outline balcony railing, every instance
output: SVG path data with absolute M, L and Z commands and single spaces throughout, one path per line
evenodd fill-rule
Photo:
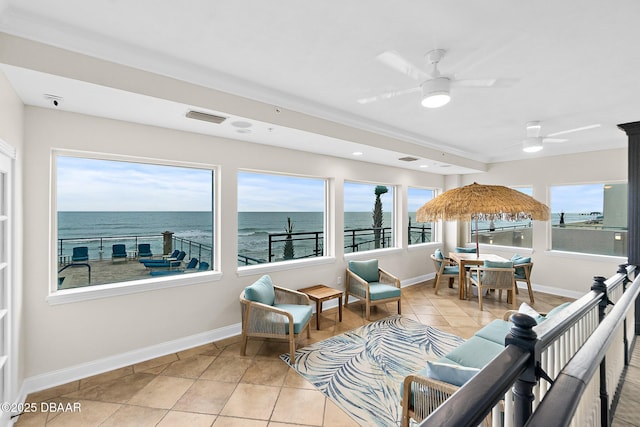
M 505 339 L 505 349 L 477 374 L 419 424 L 422 426 L 477 426 L 492 412 L 493 426 L 581 426 L 588 425 L 609 426 L 621 377 L 629 361 L 628 351 L 634 342 L 633 323 L 635 316 L 635 302 L 640 292 L 640 278 L 636 278 L 631 287 L 629 276 L 636 271 L 634 267 L 622 265 L 615 275 L 606 280 L 602 277 L 596 277 L 590 291 L 559 314 L 532 329 L 526 315 L 520 314 L 511 316 L 514 325 Z M 611 298 L 616 305 L 607 313 Z

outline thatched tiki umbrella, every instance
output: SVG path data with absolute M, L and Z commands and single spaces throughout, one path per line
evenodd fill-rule
M 514 221 L 527 219 L 542 220 L 549 220 L 549 209 L 546 205 L 519 191 L 507 187 L 494 185 L 481 185 L 474 182 L 473 184 L 449 190 L 438 196 L 419 208 L 416 214 L 416 220 L 420 222 L 428 222 L 441 219 L 446 220 L 453 220 L 476 221 L 476 253 L 479 254 L 478 227 L 477 220 L 509 220 Z

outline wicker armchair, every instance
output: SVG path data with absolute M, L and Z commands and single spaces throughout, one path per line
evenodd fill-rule
M 269 276 L 264 276 L 250 287 L 245 288 L 240 295 L 240 301 L 242 312 L 242 328 L 241 355 L 246 355 L 247 337 L 276 338 L 288 340 L 290 345 L 290 364 L 295 364 L 295 356 L 296 340 L 303 336 L 305 329 L 307 338 L 310 338 L 310 330 L 309 326 L 312 313 L 312 309 L 308 296 L 300 292 L 273 285 Z M 271 296 L 267 296 L 267 300 L 256 301 L 255 292 L 251 287 L 256 285 L 261 286 L 263 290 L 267 288 L 267 293 L 272 292 Z
M 348 304 L 349 294 L 365 302 L 366 310 L 366 319 L 370 321 L 370 314 L 371 306 L 391 302 L 397 301 L 398 314 L 401 314 L 401 299 L 400 280 L 384 270 L 379 268 L 377 259 L 365 261 L 350 261 L 346 275 L 345 308 Z

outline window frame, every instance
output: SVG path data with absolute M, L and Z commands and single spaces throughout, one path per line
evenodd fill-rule
M 219 212 L 220 200 L 220 169 L 218 165 L 181 161 L 102 153 L 62 149 L 52 149 L 50 156 L 50 191 L 49 202 L 50 206 L 49 265 L 48 295 L 46 299 L 50 305 L 55 305 L 144 292 L 182 286 L 186 286 L 219 280 L 223 277 L 219 267 L 221 265 L 220 236 L 219 232 L 221 223 Z M 57 290 L 58 271 L 58 265 L 58 209 L 57 205 L 58 193 L 58 179 L 57 160 L 58 156 L 113 161 L 209 170 L 213 173 L 212 193 L 212 219 L 213 261 L 212 270 L 181 275 L 157 277 L 76 288 Z
M 408 231 L 408 223 L 406 227 L 407 230 L 407 248 L 410 249 L 422 248 L 434 245 L 441 245 L 441 239 L 442 235 L 441 231 L 442 227 L 441 228 L 442 221 L 437 220 L 431 222 L 432 226 L 431 235 L 431 241 L 411 244 L 410 237 L 411 237 Z M 409 193 L 411 189 L 432 191 L 433 195 L 432 199 L 436 197 L 441 193 L 441 189 L 430 187 L 420 187 L 411 185 L 407 185 L 407 208 L 405 212 L 405 216 L 408 217 L 409 213 L 411 212 L 409 208 Z
M 298 259 L 278 261 L 252 265 L 240 266 L 236 266 L 236 274 L 241 277 L 263 274 L 300 268 L 318 265 L 329 264 L 335 262 L 335 250 L 334 237 L 335 223 L 334 202 L 333 204 L 335 182 L 333 178 L 322 176 L 312 175 L 243 168 L 239 168 L 236 172 L 236 194 L 237 198 L 236 207 L 236 241 L 238 244 L 238 225 L 237 220 L 239 212 L 238 205 L 239 196 L 238 191 L 238 183 L 237 178 L 239 173 L 247 173 L 291 177 L 305 179 L 311 179 L 322 180 L 324 183 L 323 198 L 324 208 L 323 225 L 324 229 L 323 236 L 323 255 L 321 256 Z M 239 248 L 236 246 L 236 256 Z
M 399 204 L 400 197 L 399 193 L 401 186 L 397 184 L 392 184 L 376 181 L 355 180 L 345 179 L 343 182 L 343 199 L 342 220 L 343 226 L 341 232 L 342 238 L 342 245 L 344 251 L 344 216 L 346 212 L 344 201 L 344 187 L 346 183 L 354 184 L 378 186 L 383 185 L 387 187 L 393 188 L 393 195 L 391 203 L 393 210 L 391 214 L 392 233 L 391 246 L 384 248 L 372 249 L 363 251 L 349 252 L 344 252 L 344 260 L 370 257 L 372 255 L 401 252 L 403 249 L 402 240 L 404 233 L 398 231 L 402 229 L 401 218 L 398 214 L 398 211 L 402 210 Z
M 550 218 L 547 225 L 547 240 L 545 252 L 547 255 L 566 258 L 586 260 L 594 260 L 601 261 L 610 260 L 619 263 L 627 263 L 627 255 L 613 255 L 583 252 L 577 252 L 557 249 L 553 249 L 553 226 Z M 548 199 L 549 201 L 550 214 L 553 214 L 552 201 L 552 187 L 565 187 L 587 185 L 626 184 L 628 191 L 629 180 L 622 180 L 618 179 L 610 180 L 605 180 L 573 182 L 569 183 L 557 183 L 549 184 L 547 188 Z M 604 193 L 603 195 L 603 215 L 604 213 Z M 627 230 L 624 231 L 628 233 L 628 218 L 627 221 Z

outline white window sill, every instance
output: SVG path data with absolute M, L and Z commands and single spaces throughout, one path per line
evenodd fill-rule
M 367 251 L 363 251 L 348 253 L 343 254 L 345 260 L 370 258 L 378 256 L 383 256 L 389 254 L 393 254 L 402 252 L 403 250 L 402 248 L 395 247 L 391 248 L 377 249 Z
M 238 267 L 237 272 L 238 276 L 242 277 L 260 274 L 264 274 L 278 271 L 282 271 L 306 267 L 318 265 L 335 263 L 335 257 L 323 256 L 325 257 L 317 257 L 295 260 L 270 263 L 266 263 L 248 266 Z
M 212 271 L 213 272 L 190 273 L 176 277 L 172 277 L 148 279 L 102 285 L 89 286 L 52 292 L 47 298 L 47 302 L 51 305 L 63 304 L 111 297 L 138 293 L 183 286 L 198 284 L 220 280 L 222 277 L 222 272 Z

